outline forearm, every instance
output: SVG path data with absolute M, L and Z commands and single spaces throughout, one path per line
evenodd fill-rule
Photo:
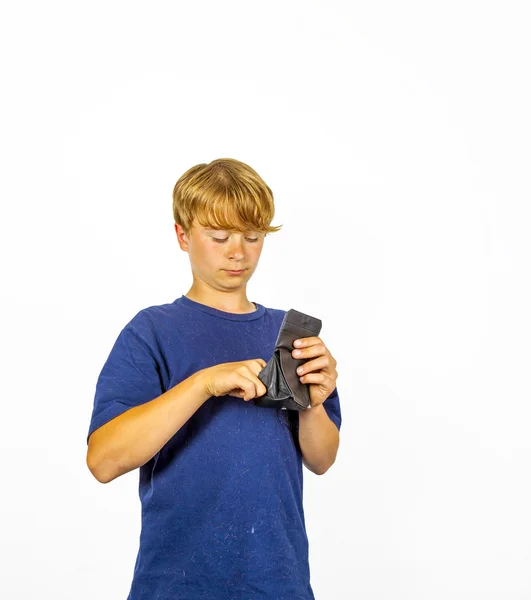
M 87 464 L 94 477 L 103 483 L 109 482 L 123 474 L 143 465 L 154 456 L 189 419 L 209 397 L 204 388 L 202 377 L 202 371 L 198 371 L 160 396 L 142 405 L 133 407 L 94 431 L 90 436 L 87 453 Z
M 304 463 L 310 470 L 316 474 L 324 474 L 335 461 L 339 445 L 339 432 L 336 426 L 329 418 L 322 404 L 316 407 L 307 409 L 299 412 L 299 441 Z

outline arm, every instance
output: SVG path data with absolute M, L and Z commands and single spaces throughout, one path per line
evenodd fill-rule
M 132 408 L 111 420 L 94 431 L 89 438 L 86 462 L 89 469 L 96 479 L 102 483 L 107 483 L 123 474 L 143 465 L 151 459 L 191 417 L 210 396 L 205 388 L 202 371 L 198 371 L 169 390 L 151 401 Z
M 310 359 L 296 369 L 301 382 L 309 385 L 309 391 L 311 407 L 299 412 L 299 443 L 305 466 L 314 473 L 320 475 L 325 473 L 335 461 L 339 445 L 339 429 L 341 420 L 339 412 L 337 426 L 328 416 L 327 411 L 323 406 L 324 402 L 331 397 L 336 388 L 337 372 L 336 368 L 337 362 L 321 339 L 316 336 L 301 338 L 292 342 L 295 348 L 292 353 L 293 358 Z
M 339 445 L 339 433 L 338 429 L 328 416 L 322 404 L 299 412 L 299 442 L 303 458 L 303 463 L 309 470 L 318 475 L 324 474 L 335 461 Z

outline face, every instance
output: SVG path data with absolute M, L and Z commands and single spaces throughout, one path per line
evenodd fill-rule
M 265 237 L 265 233 L 254 231 L 239 232 L 209 228 L 194 224 L 188 237 L 184 232 L 179 224 L 175 224 L 178 239 L 181 249 L 188 252 L 194 277 L 200 279 L 212 287 L 223 290 L 244 287 L 254 272 L 258 264 Z M 231 274 L 229 270 L 243 270 L 241 274 Z

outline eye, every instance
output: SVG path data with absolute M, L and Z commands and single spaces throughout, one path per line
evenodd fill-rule
M 217 238 L 214 237 L 212 238 L 215 242 L 220 243 L 224 243 L 229 238 Z M 258 241 L 260 239 L 258 238 L 244 238 L 250 242 L 254 243 Z

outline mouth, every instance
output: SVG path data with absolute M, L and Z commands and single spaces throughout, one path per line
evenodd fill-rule
M 241 274 L 247 269 L 242 269 L 240 270 L 226 270 L 227 273 L 238 275 L 236 274 Z

